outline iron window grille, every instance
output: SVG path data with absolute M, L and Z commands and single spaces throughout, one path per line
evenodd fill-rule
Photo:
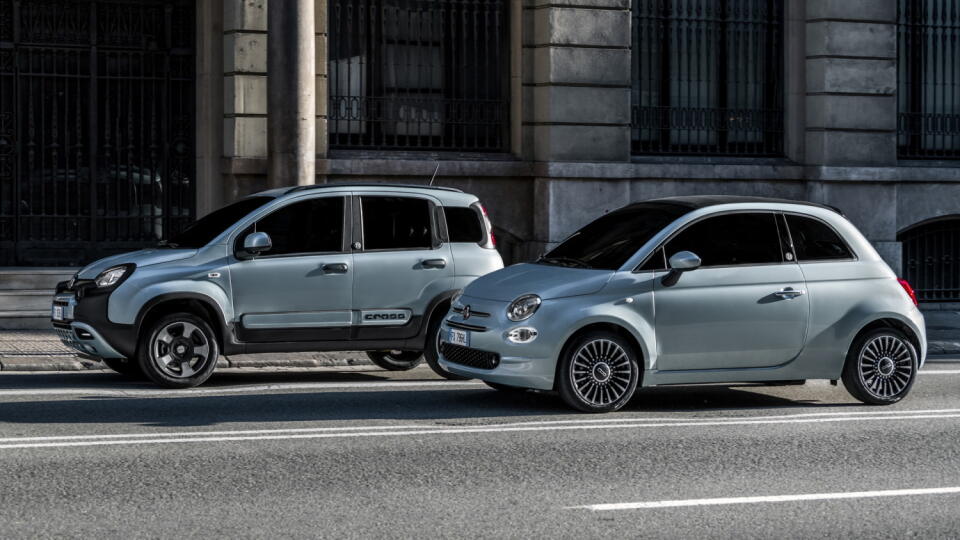
M 633 154 L 668 154 L 746 156 L 780 156 L 783 152 L 783 9 L 781 0 L 633 0 L 633 35 L 631 136 Z
M 898 157 L 906 159 L 960 159 L 960 57 L 958 47 L 960 32 L 960 0 L 898 0 Z
M 509 39 L 507 19 L 507 0 L 329 0 L 328 118 L 329 146 L 335 149 L 386 149 L 485 152 L 499 152 L 508 150 L 509 88 Z
M 920 302 L 960 302 L 960 218 L 954 216 L 923 223 L 901 232 L 898 238 L 903 244 L 903 267 L 905 279 L 911 284 Z

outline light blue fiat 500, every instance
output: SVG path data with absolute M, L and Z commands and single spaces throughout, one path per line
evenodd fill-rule
M 925 326 L 910 285 L 898 278 L 859 231 L 835 209 L 810 203 L 749 197 L 693 196 L 660 199 L 633 204 L 609 213 L 580 229 L 534 263 L 514 265 L 474 280 L 453 303 L 440 331 L 440 364 L 452 373 L 481 379 L 497 390 L 533 389 L 556 390 L 567 404 L 585 412 L 608 412 L 624 407 L 639 386 L 699 383 L 797 381 L 812 379 L 842 380 L 851 395 L 867 404 L 889 404 L 901 400 L 910 390 L 926 354 Z

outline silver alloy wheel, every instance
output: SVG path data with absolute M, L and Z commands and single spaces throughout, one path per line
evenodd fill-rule
M 569 376 L 575 393 L 583 401 L 595 406 L 608 406 L 622 399 L 630 387 L 633 368 L 629 357 L 624 349 L 613 341 L 601 338 L 589 341 L 582 345 L 574 355 Z
M 882 335 L 874 338 L 865 344 L 861 349 L 858 367 L 858 374 L 863 387 L 876 397 L 887 399 L 896 397 L 908 387 L 914 374 L 913 358 L 909 348 L 902 340 L 894 336 Z
M 178 321 L 167 324 L 156 335 L 151 347 L 153 357 L 158 367 L 166 374 L 175 378 L 188 378 L 203 370 L 209 360 L 210 348 L 209 338 L 202 329 L 192 323 L 184 321 Z

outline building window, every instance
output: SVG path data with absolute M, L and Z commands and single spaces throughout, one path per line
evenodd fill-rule
M 898 0 L 898 154 L 901 159 L 960 159 L 960 63 L 957 41 L 960 36 L 960 0 Z
M 897 238 L 902 244 L 903 276 L 913 286 L 920 302 L 960 302 L 960 216 L 948 216 L 915 225 L 899 233 Z
M 509 124 L 509 41 L 506 0 L 329 0 L 329 93 L 328 116 L 329 144 L 331 148 L 356 149 L 444 150 L 475 152 L 507 151 Z
M 634 154 L 670 154 L 748 156 L 780 156 L 783 152 L 783 9 L 781 0 L 633 0 L 632 119 L 632 148 Z

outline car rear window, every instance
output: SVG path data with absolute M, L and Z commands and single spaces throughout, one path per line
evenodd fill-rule
M 484 234 L 481 222 L 481 216 L 474 208 L 464 207 L 443 207 L 450 242 L 459 242 L 480 243 L 484 241 Z
M 827 225 L 815 219 L 796 215 L 788 214 L 786 218 L 790 231 L 797 257 L 800 262 L 809 261 L 833 260 L 854 259 L 852 253 L 837 233 Z

